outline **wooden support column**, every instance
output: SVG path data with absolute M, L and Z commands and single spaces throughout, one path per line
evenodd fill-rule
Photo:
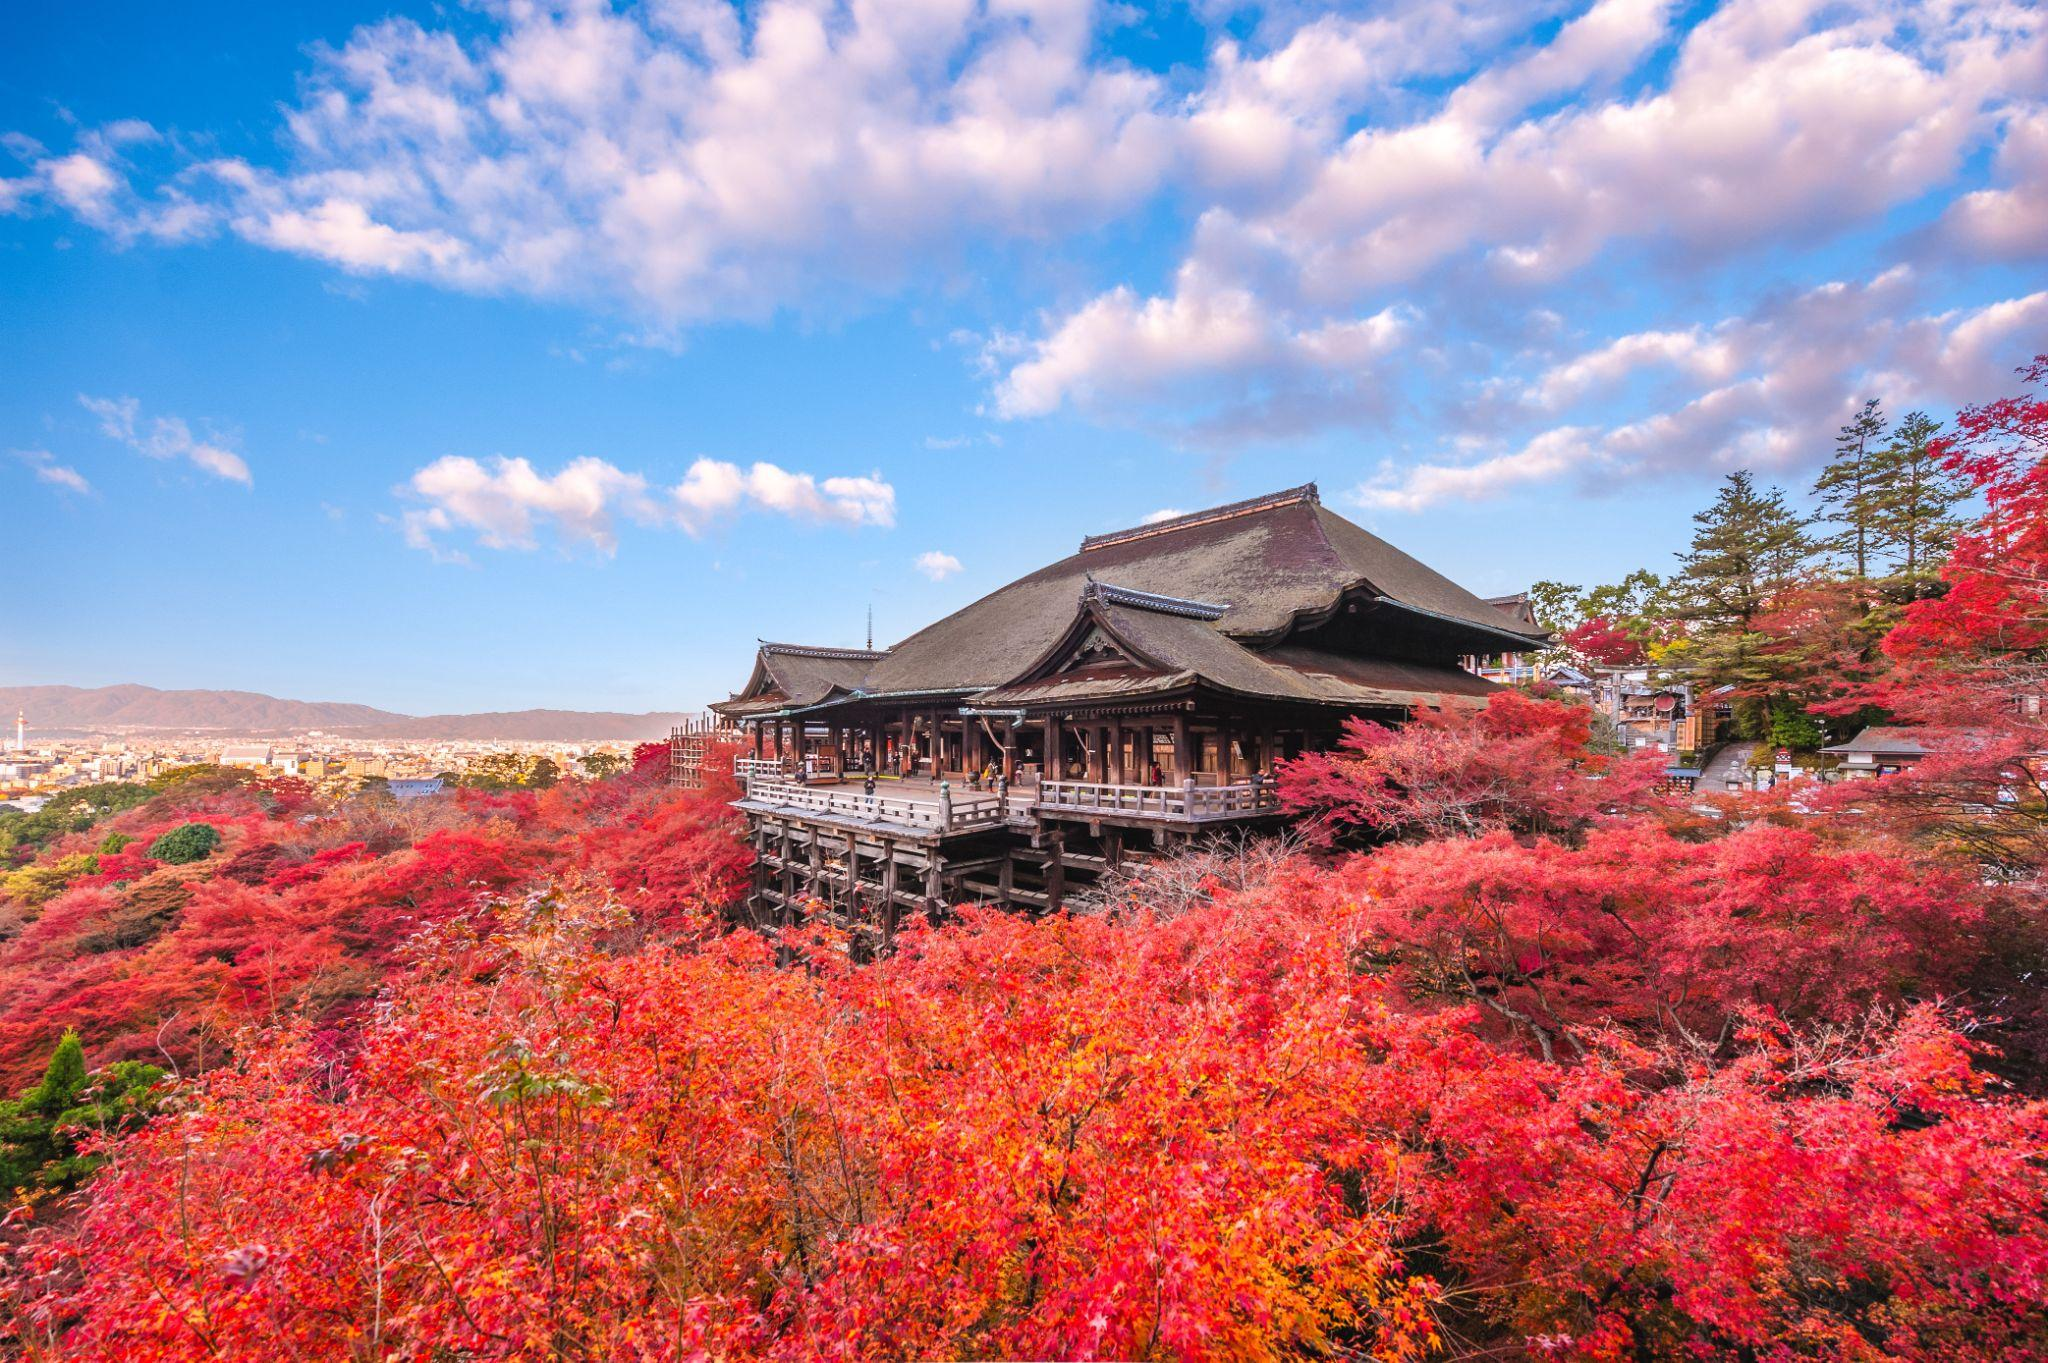
M 1195 768 L 1189 752 L 1189 731 L 1186 711 L 1176 711 L 1173 718 L 1172 732 L 1174 755 L 1174 767 L 1171 784 L 1178 785 L 1193 775 Z
M 845 910 L 849 916 L 857 915 L 859 907 L 860 866 L 856 835 L 850 832 L 846 836 L 846 889 Z
M 1044 841 L 1047 857 L 1044 870 L 1047 901 L 1046 909 L 1049 914 L 1059 912 L 1062 906 L 1064 887 L 1064 863 L 1063 858 L 1064 830 L 1056 824 L 1047 829 Z
M 1229 784 L 1236 773 L 1234 721 L 1227 718 L 1220 723 L 1218 735 L 1218 768 L 1222 784 Z
M 882 885 L 882 922 L 884 943 L 892 945 L 896 934 L 899 906 L 897 901 L 898 877 L 897 847 L 894 840 L 883 842 Z
M 924 888 L 925 906 L 928 920 L 936 924 L 942 905 L 943 888 L 939 853 L 935 846 L 927 849 Z
M 1002 764 L 1002 777 L 1005 782 L 1014 782 L 1016 775 L 1016 761 L 1018 738 L 1015 720 L 1005 720 Z
M 1005 906 L 1010 906 L 1014 901 L 1015 858 L 1013 853 L 1006 851 L 998 869 L 998 884 L 999 898 Z
M 1059 719 L 1053 715 L 1046 715 L 1043 725 L 1045 749 L 1041 765 L 1042 780 L 1062 780 L 1063 766 L 1060 756 L 1061 740 Z
M 1113 719 L 1109 727 L 1109 771 L 1108 780 L 1116 784 L 1126 784 L 1126 766 L 1124 754 L 1124 731 L 1121 721 Z
M 793 865 L 793 848 L 789 825 L 785 823 L 781 826 L 780 861 L 782 905 L 781 920 L 784 926 L 790 926 L 793 921 L 793 904 L 795 896 L 795 873 Z
M 757 719 L 753 725 L 753 755 L 758 760 L 764 757 L 764 735 L 762 723 Z

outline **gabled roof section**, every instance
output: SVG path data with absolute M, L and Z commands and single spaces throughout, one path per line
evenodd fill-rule
M 1535 614 L 1535 608 L 1528 591 L 1484 598 L 1487 604 L 1494 607 L 1515 622 L 1517 627 L 1533 634 L 1541 632 L 1542 627 Z
M 1090 581 L 1109 583 L 1131 603 L 1145 596 L 1221 609 L 1212 630 L 1260 648 L 1283 640 L 1296 623 L 1330 615 L 1349 597 L 1425 617 L 1463 652 L 1490 652 L 1525 646 L 1538 637 L 1500 610 L 1323 506 L 1313 484 L 1148 525 L 1090 537 L 1079 552 L 999 589 L 899 643 L 868 672 L 862 687 L 875 696 L 950 690 L 966 696 L 1016 678 L 1060 639 L 1073 620 L 1077 597 Z
M 1918 756 L 1924 755 L 1930 750 L 1922 740 L 1925 736 L 1922 732 L 1906 726 L 1871 726 L 1865 728 L 1847 742 L 1823 748 L 1821 752 L 1836 754 L 1859 754 Z
M 763 641 L 759 644 L 754 668 L 745 686 L 731 700 L 711 707 L 731 717 L 813 705 L 836 691 L 854 691 L 877 661 L 887 655 L 883 651 L 803 645 Z
M 1293 645 L 1259 653 L 1221 631 L 1216 624 L 1229 608 L 1122 588 L 1089 579 L 1073 617 L 1052 647 L 1014 678 L 975 697 L 975 704 L 997 707 L 1087 703 L 1202 686 L 1247 697 L 1350 706 L 1436 706 L 1455 699 L 1483 697 L 1499 688 L 1462 670 L 1376 659 L 1347 658 Z M 1070 665 L 1077 655 L 1094 661 L 1078 668 Z

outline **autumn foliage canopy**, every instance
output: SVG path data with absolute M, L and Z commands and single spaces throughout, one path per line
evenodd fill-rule
M 1904 775 L 1824 797 L 1671 798 L 1658 761 L 1599 752 L 1585 707 L 1516 692 L 1391 726 L 1352 722 L 1339 748 L 1283 767 L 1279 797 L 1304 839 L 1235 858 L 1237 874 L 1143 875 L 1078 911 L 1039 919 L 969 906 L 907 924 L 877 960 L 822 923 L 761 934 L 730 913 L 750 867 L 723 786 L 671 791 L 659 747 L 604 778 L 395 804 L 203 773 L 39 827 L 0 885 L 0 1167 L 29 1170 L 0 1234 L 0 1350 L 47 1359 L 1295 1358 L 1917 1360 L 2048 1358 L 2048 1045 L 2043 1045 L 2042 790 L 2025 776 L 2047 630 L 2048 492 L 2038 485 L 2042 406 L 2018 399 L 1968 415 L 1948 456 L 1985 493 L 1990 515 L 1957 546 L 1942 593 L 1906 606 L 1850 701 L 1976 741 Z

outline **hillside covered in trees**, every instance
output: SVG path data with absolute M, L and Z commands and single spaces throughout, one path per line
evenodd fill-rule
M 964 906 L 902 931 L 891 954 L 823 924 L 761 933 L 729 911 L 748 866 L 720 790 L 659 786 L 662 751 L 606 777 L 396 805 L 198 770 L 151 789 L 106 788 L 10 833 L 0 967 L 0 1167 L 11 1180 L 0 1341 L 28 1358 L 1063 1358 L 2016 1359 L 2048 1357 L 2048 1037 L 2042 686 L 2048 639 L 2048 408 L 2036 391 L 1969 412 L 1928 457 L 1982 502 L 1930 575 L 1873 570 L 1872 537 L 1832 547 L 1865 645 L 1847 681 L 1754 693 L 1760 723 L 1849 708 L 1921 725 L 1937 753 L 1906 775 L 1813 793 L 1673 800 L 1644 759 L 1602 752 L 1586 707 L 1520 691 L 1394 729 L 1354 723 L 1341 750 L 1290 763 L 1280 782 L 1299 840 L 1145 866 L 1072 913 L 1036 920 Z M 1689 627 L 1637 641 L 1765 656 L 1816 637 L 1778 624 L 1815 578 L 1777 571 Z

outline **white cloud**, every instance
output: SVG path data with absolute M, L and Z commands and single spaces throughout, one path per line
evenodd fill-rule
M 490 548 L 533 548 L 535 543 L 534 527 L 537 516 L 551 520 L 565 541 L 589 544 L 608 554 L 617 549 L 612 516 L 619 512 L 640 520 L 653 520 L 655 513 L 645 479 L 590 456 L 574 460 L 553 476 L 543 477 L 524 458 L 496 458 L 490 467 L 466 456 L 446 456 L 417 471 L 409 482 L 412 492 L 432 505 L 428 511 L 441 513 L 435 521 L 421 521 L 422 529 L 442 530 L 458 524 L 475 532 L 481 543 Z
M 1141 519 L 1140 524 L 1145 525 L 1157 524 L 1189 514 L 1186 509 L 1175 507 L 1165 507 L 1149 513 Z
M 426 505 L 405 510 L 399 521 L 408 545 L 442 554 L 442 537 L 455 529 L 470 531 L 485 548 L 534 549 L 542 523 L 550 524 L 564 545 L 615 554 L 619 519 L 649 526 L 673 527 L 695 536 L 750 507 L 803 521 L 888 527 L 894 520 L 894 488 L 878 475 L 820 478 L 760 461 L 748 467 L 712 459 L 696 459 L 680 482 L 666 488 L 653 487 L 647 478 L 591 456 L 574 460 L 552 475 L 541 474 L 524 458 L 495 457 L 488 464 L 466 456 L 444 456 L 413 473 L 406 492 Z
M 1544 371 L 1522 394 L 1532 412 L 1564 408 L 1641 367 L 1663 367 L 1704 385 L 1674 405 L 1599 427 L 1582 423 L 1551 428 L 1516 448 L 1458 462 L 1428 462 L 1405 470 L 1389 469 L 1356 490 L 1356 500 L 1377 509 L 1412 511 L 1446 500 L 1490 498 L 1522 485 L 1568 478 L 1607 481 L 1747 467 L 1780 474 L 1812 468 L 1827 456 L 1835 429 L 1867 395 L 1917 405 L 1967 402 L 2005 390 L 2014 366 L 2033 354 L 2048 331 L 2048 290 L 1969 309 L 1915 314 L 1916 279 L 1901 266 L 1865 283 L 1830 282 L 1707 328 L 1626 336 Z
M 1947 239 L 1986 255 L 2018 258 L 2042 250 L 2048 132 L 2028 103 L 2048 88 L 2048 21 L 2031 6 L 1893 7 L 1876 0 L 1840 5 L 1734 0 L 1681 32 L 1670 0 L 1600 0 L 1514 58 L 1479 62 L 1440 99 L 1417 98 L 1346 127 L 1328 115 L 1369 105 L 1376 59 L 1349 46 L 1349 20 L 1315 19 L 1265 58 L 1245 60 L 1232 43 L 1221 46 L 1191 121 L 1198 146 L 1214 109 L 1233 109 L 1219 157 L 1261 190 L 1206 209 L 1169 291 L 1156 297 L 1117 287 L 1046 318 L 1040 337 L 984 351 L 998 415 L 1041 416 L 1069 403 L 1099 415 L 1127 415 L 1132 403 L 1217 394 L 1217 409 L 1178 432 L 1224 443 L 1333 426 L 1370 426 L 1384 407 L 1388 377 L 1359 378 L 1361 364 L 1387 355 L 1367 344 L 1364 361 L 1317 363 L 1319 329 L 1403 316 L 1403 292 L 1437 288 L 1448 297 L 1433 313 L 1470 310 L 1493 291 L 1549 289 L 1633 242 L 1672 271 L 1692 274 L 1745 249 L 1819 240 L 1954 183 L 1975 151 L 1997 146 L 1999 173 L 2011 187 L 1963 196 L 1944 224 Z M 1555 373 L 1547 401 L 1560 404 L 1642 369 L 1674 366 L 1697 380 L 1729 372 L 1714 335 L 1661 332 L 1625 338 L 1634 349 L 1585 356 L 1579 371 Z M 1395 67 L 1427 68 L 1413 44 L 1394 48 Z
M 57 462 L 54 455 L 44 449 L 12 451 L 15 457 L 30 468 L 39 480 L 65 491 L 81 495 L 90 495 L 93 490 L 88 480 L 75 469 Z
M 933 550 L 920 553 L 915 560 L 916 570 L 932 581 L 937 582 L 962 571 L 963 566 L 959 559 L 949 553 Z
M 225 438 L 217 434 L 198 437 L 184 419 L 174 416 L 159 416 L 143 422 L 139 401 L 135 397 L 103 398 L 80 394 L 77 401 L 97 418 L 101 433 L 148 457 L 161 460 L 183 458 L 213 476 L 249 485 L 252 481 L 250 469 L 242 457 L 226 446 Z
M 1946 211 L 1940 225 L 1943 236 L 1964 258 L 2038 259 L 2048 255 L 2048 109 L 2037 109 L 2012 121 L 1997 153 L 1997 171 L 2008 187 L 1983 189 L 1960 196 Z
M 1183 268 L 1172 296 L 1141 299 L 1129 289 L 1114 289 L 1065 318 L 1017 360 L 995 386 L 995 414 L 1008 418 L 1043 416 L 1069 404 L 1094 413 L 1128 416 L 1152 409 L 1166 425 L 1197 438 L 1220 432 L 1285 433 L 1305 413 L 1336 404 L 1353 413 L 1374 410 L 1384 398 L 1380 362 L 1395 351 L 1416 319 L 1413 309 L 1399 303 L 1363 317 L 1307 322 L 1273 308 L 1251 289 L 1218 283 L 1192 262 Z
M 317 47 L 297 105 L 286 111 L 281 165 L 227 158 L 187 168 L 193 193 L 204 188 L 215 224 L 263 246 L 330 262 L 352 273 L 409 276 L 463 289 L 603 300 L 661 324 L 766 313 L 831 294 L 893 289 L 943 251 L 975 239 L 1033 238 L 1115 219 L 1163 185 L 1178 156 L 1168 83 L 1118 63 L 1096 63 L 1094 6 L 1080 2 L 875 4 L 774 0 L 741 11 L 688 2 L 617 8 L 581 0 L 490 6 L 490 26 L 463 24 L 464 36 L 395 18 L 357 28 L 339 48 Z M 143 215 L 103 156 L 43 170 L 37 190 L 110 231 Z

